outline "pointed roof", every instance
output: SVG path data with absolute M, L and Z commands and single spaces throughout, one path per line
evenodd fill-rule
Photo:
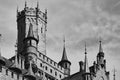
M 103 56 L 104 58 L 104 53 L 102 47 L 102 41 L 100 39 L 99 44 L 99 52 L 97 56 Z
M 63 51 L 62 60 L 60 61 L 64 60 L 68 61 L 68 60 L 65 47 L 65 37 L 63 41 L 64 42 Z
M 85 73 L 89 73 L 89 69 L 88 65 L 87 54 L 86 43 L 85 44 L 85 58 L 84 65 L 84 69 Z
M 38 45 L 39 39 L 38 41 L 38 36 L 37 38 L 34 36 L 33 27 L 32 23 L 30 23 L 28 32 L 27 36 L 24 40 L 24 41 L 27 40 L 31 40 L 32 39 L 36 41 Z
M 28 34 L 27 37 L 34 37 L 33 31 L 33 27 L 32 23 L 30 23 L 29 28 Z

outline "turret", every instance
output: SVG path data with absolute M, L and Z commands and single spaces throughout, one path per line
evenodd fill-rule
M 33 25 L 30 23 L 30 25 L 29 25 L 29 31 L 28 31 L 28 34 L 27 37 L 24 40 L 25 47 L 24 47 L 25 50 L 24 50 L 24 54 L 23 55 L 25 56 L 25 67 L 28 70 L 28 72 L 33 73 L 35 74 L 37 72 L 37 65 L 36 64 L 37 63 L 37 44 L 38 44 L 38 39 L 34 37 L 34 32 L 33 32 Z M 31 72 L 32 70 L 33 72 Z M 32 68 L 30 69 L 30 68 Z M 30 71 L 29 70 L 30 70 Z
M 17 50 L 15 50 L 15 53 L 14 62 L 10 67 L 9 65 L 9 69 L 20 74 L 22 73 L 22 71 L 19 65 L 21 63 L 17 63 L 19 62 L 18 57 L 19 56 L 17 52 Z M 11 59 L 12 61 L 12 58 Z
M 65 77 L 66 77 L 70 75 L 70 68 L 71 62 L 68 60 L 65 47 L 65 40 L 64 38 L 64 42 L 63 53 L 62 58 L 60 62 L 58 64 L 64 68 L 66 70 L 64 71 Z

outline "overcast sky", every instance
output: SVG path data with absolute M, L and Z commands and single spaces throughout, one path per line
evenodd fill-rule
M 84 43 L 86 40 L 87 46 L 88 58 L 89 62 L 89 66 L 91 66 L 92 65 L 94 60 L 96 60 L 96 56 L 99 50 L 98 51 L 99 42 L 99 38 L 101 35 L 103 44 L 103 49 L 105 54 L 105 58 L 107 61 L 107 70 L 111 72 L 110 73 L 111 80 L 113 80 L 113 68 L 115 67 L 117 71 L 116 74 L 116 80 L 120 79 L 119 73 L 120 74 L 120 23 L 120 0 L 39 0 L 39 5 L 41 10 L 44 11 L 47 7 L 48 11 L 48 15 L 47 34 L 47 55 L 51 58 L 57 62 L 61 60 L 63 49 L 63 35 L 67 36 L 66 37 L 66 47 L 68 58 L 71 62 L 72 63 L 71 68 L 71 72 L 72 74 L 78 71 L 79 71 L 79 66 L 78 62 L 82 60 L 84 60 Z M 24 0 L 0 0 L 0 33 L 2 34 L 1 49 L 2 55 L 8 58 L 14 55 L 15 53 L 15 47 L 14 47 L 16 40 L 17 34 L 16 15 L 16 11 L 17 5 L 19 6 L 19 10 L 22 10 L 24 7 Z M 36 7 L 36 0 L 25 0 L 28 2 L 28 6 L 31 7 Z

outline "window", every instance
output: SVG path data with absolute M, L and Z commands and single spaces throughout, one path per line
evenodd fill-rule
M 47 57 L 47 63 L 49 59 Z
M 40 67 L 42 67 L 42 63 L 40 63 Z
M 19 73 L 17 76 L 17 79 L 19 79 Z
M 14 73 L 12 71 L 11 75 L 13 79 L 14 76 Z
M 52 65 L 52 60 L 50 62 Z
M 22 80 L 24 80 L 24 77 L 22 77 Z
M 61 75 L 59 75 L 60 77 L 61 79 Z
M 45 56 L 43 54 L 43 59 L 45 59 Z
M 57 76 L 57 72 L 55 72 L 55 76 Z
M 45 70 L 47 70 L 47 66 L 46 65 Z
M 39 52 L 39 57 L 41 57 L 41 54 Z
M 50 73 L 52 73 L 52 69 L 50 69 Z
M 2 66 L 0 64 L 0 72 L 2 72 Z
M 56 66 L 56 63 L 54 61 L 54 66 Z
M 8 75 L 8 70 L 6 70 L 6 75 Z

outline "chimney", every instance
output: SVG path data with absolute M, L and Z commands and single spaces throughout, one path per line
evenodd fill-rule
M 83 61 L 80 61 L 79 64 L 80 68 L 80 72 L 84 71 L 84 65 Z

